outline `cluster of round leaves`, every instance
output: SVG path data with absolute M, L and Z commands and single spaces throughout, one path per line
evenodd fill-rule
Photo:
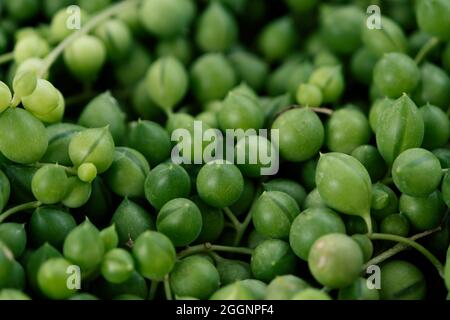
M 266 19 L 269 4 L 261 3 L 261 15 L 248 13 L 246 1 L 219 0 L 201 6 L 192 0 L 141 0 L 138 6 L 130 6 L 63 48 L 61 68 L 88 88 L 110 87 L 109 78 L 132 94 L 122 105 L 109 90 L 96 96 L 83 108 L 64 117 L 66 99 L 51 81 L 59 75 L 47 71 L 51 49 L 76 32 L 66 27 L 72 16 L 66 0 L 44 1 L 49 23 L 45 28 L 24 28 L 16 31 L 9 78 L 0 83 L 0 210 L 29 201 L 27 209 L 36 208 L 26 223 L 6 222 L 0 214 L 0 299 L 27 299 L 27 295 L 57 299 L 147 299 L 150 283 L 164 282 L 177 299 L 261 299 L 332 300 L 422 299 L 427 295 L 424 273 L 408 261 L 391 259 L 381 265 L 381 290 L 370 289 L 361 275 L 365 264 L 380 250 L 371 240 L 372 231 L 404 237 L 443 226 L 426 244 L 432 252 L 444 257 L 450 241 L 445 218 L 450 202 L 449 148 L 450 128 L 447 109 L 450 104 L 450 45 L 430 52 L 430 60 L 413 59 L 410 53 L 438 41 L 450 41 L 449 26 L 450 5 L 444 0 L 419 0 L 413 13 L 408 5 L 398 5 L 416 18 L 419 30 L 410 36 L 411 22 L 391 9 L 381 19 L 382 29 L 367 27 L 364 11 L 356 5 L 319 5 L 318 31 L 311 33 L 304 44 L 299 42 L 299 21 L 319 4 L 316 0 L 287 0 L 282 4 L 291 10 L 283 16 Z M 279 150 L 281 171 L 275 178 L 260 177 L 267 163 L 260 159 L 253 163 L 235 164 L 219 159 L 192 164 L 179 164 L 171 160 L 174 135 L 180 128 L 195 136 L 197 119 L 202 122 L 202 130 L 217 129 L 211 139 L 228 130 L 277 129 L 277 136 L 250 135 L 237 140 L 231 149 L 248 161 L 253 153 L 270 153 L 271 164 L 279 159 L 274 156 Z M 6 0 L 8 19 L 22 23 L 37 16 L 40 10 L 28 1 Z M 81 27 L 113 2 L 78 0 Z M 265 25 L 256 36 L 254 52 L 243 41 L 245 25 L 239 18 L 245 16 L 250 24 Z M 354 82 L 369 88 L 371 103 L 352 98 Z M 73 290 L 67 283 L 76 272 L 81 272 L 82 291 Z M 191 149 L 209 150 L 206 142 L 187 141 Z M 446 286 L 450 289 L 450 261 L 444 269 Z M 153 40 L 155 57 L 148 55 L 147 36 Z M 185 152 L 181 158 L 192 161 L 195 152 Z M 2 31 L 5 25 L 0 22 L 0 53 L 2 49 Z M 329 288 L 330 293 L 317 289 L 319 285 Z M 78 211 L 89 218 L 80 219 Z M 215 252 L 221 249 L 235 254 Z

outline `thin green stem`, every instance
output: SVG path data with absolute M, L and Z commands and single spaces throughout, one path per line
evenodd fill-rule
M 236 230 L 237 231 L 241 228 L 241 224 L 232 211 L 227 207 L 222 209 L 224 210 L 223 211 L 228 218 L 231 222 Z
M 244 221 L 239 227 L 236 231 L 236 234 L 234 242 L 234 246 L 238 246 L 240 243 L 252 219 L 252 211 L 251 208 L 248 212 L 246 217 Z
M 253 251 L 253 250 L 248 248 L 242 247 L 220 246 L 222 245 L 212 245 L 211 248 L 212 251 L 219 251 L 233 253 L 239 253 L 241 254 L 252 255 Z
M 431 50 L 439 44 L 439 40 L 437 37 L 433 37 L 428 40 L 428 41 L 420 50 L 417 54 L 414 61 L 415 61 L 418 66 L 423 60 L 424 60 Z
M 401 244 L 411 247 L 415 249 L 424 255 L 435 267 L 439 273 L 440 276 L 443 277 L 444 271 L 443 273 L 444 268 L 441 262 L 428 250 L 423 246 L 411 239 L 395 235 L 387 234 L 374 233 L 368 237 L 372 240 L 383 240 L 399 242 Z M 387 257 L 382 257 L 385 259 Z
M 221 257 L 221 256 L 214 252 L 209 252 L 208 254 L 213 258 L 216 263 L 216 264 L 224 260 L 225 260 L 225 259 Z
M 241 223 L 239 229 L 236 230 L 236 234 L 234 244 L 234 246 L 239 246 L 240 243 L 252 219 L 252 210 L 257 200 L 262 192 L 262 187 L 260 183 L 255 193 L 255 196 L 248 212 L 246 218 L 245 218 L 243 223 Z
M 73 33 L 62 41 L 62 42 L 51 51 L 44 60 L 44 65 L 42 69 L 39 76 L 41 77 L 46 74 L 54 63 L 64 51 L 70 45 L 81 36 L 87 34 L 105 20 L 113 16 L 122 12 L 128 8 L 138 4 L 139 0 L 125 0 L 111 6 L 104 10 L 99 13 L 90 20 L 80 29 Z
M 8 52 L 10 53 L 7 53 L 0 55 L 0 65 L 6 63 L 7 63 L 13 60 L 14 58 L 14 53 L 12 52 Z
M 443 169 L 442 170 L 443 175 L 444 174 L 448 172 L 449 170 L 449 168 L 445 168 Z
M 174 112 L 170 109 L 166 109 L 164 108 L 163 110 L 169 120 L 174 114 Z
M 19 205 L 15 207 L 11 208 L 0 215 L 0 224 L 4 222 L 7 218 L 16 213 L 27 210 L 37 208 L 42 205 L 42 203 L 38 201 L 32 201 L 34 202 L 30 202 Z
M 373 265 L 377 265 L 397 254 L 411 247 L 403 243 L 399 243 L 394 246 L 368 261 L 362 268 L 363 272 L 365 272 L 369 266 Z M 415 241 L 421 238 L 425 237 L 441 230 L 441 227 L 439 227 L 434 229 L 423 232 L 415 235 L 409 238 L 410 240 Z
M 156 294 L 160 281 L 152 280 L 151 283 L 148 299 L 150 300 L 154 300 Z
M 332 115 L 334 111 L 332 109 L 326 108 L 309 108 L 316 113 L 320 113 L 325 114 L 330 116 L 331 115 Z
M 373 231 L 372 221 L 371 216 L 369 211 L 368 213 L 361 217 L 364 219 L 364 220 L 366 224 L 368 232 L 367 235 L 370 237 Z
M 178 254 L 178 258 L 181 259 L 188 256 L 200 253 L 207 253 L 215 251 L 227 252 L 234 253 L 251 255 L 253 252 L 253 250 L 248 248 L 240 247 L 223 246 L 219 245 L 213 245 L 210 243 L 206 243 L 202 244 L 190 247 L 182 251 Z
M 169 275 L 167 274 L 164 278 L 164 286 L 166 298 L 168 300 L 173 300 L 172 292 L 171 291 L 169 279 Z

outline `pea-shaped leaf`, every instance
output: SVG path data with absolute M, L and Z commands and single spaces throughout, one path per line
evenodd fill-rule
M 80 266 L 83 271 L 90 271 L 99 265 L 102 260 L 104 253 L 104 246 L 99 231 L 90 221 L 86 219 L 87 220 L 75 228 L 69 233 L 64 242 L 63 249 L 64 256 L 72 262 Z
M 168 237 L 161 233 L 152 231 L 146 231 L 138 237 L 133 247 L 132 252 L 137 264 L 137 268 L 144 277 L 154 280 L 159 280 L 161 279 L 172 270 L 175 264 L 176 256 L 176 252 L 172 243 Z
M 254 94 L 251 89 L 246 90 L 246 89 L 237 88 L 229 93 L 223 103 L 223 106 L 218 115 L 219 124 L 222 130 L 231 129 L 241 129 L 246 130 L 251 128 L 256 129 L 260 129 L 264 123 L 264 116 L 263 116 L 259 100 Z
M 121 19 L 109 19 L 98 27 L 95 31 L 95 35 L 100 38 L 105 46 L 107 54 L 110 60 L 114 62 L 121 62 L 128 57 L 133 44 L 133 38 L 130 29 L 125 21 Z
M 185 0 L 143 0 L 139 12 L 139 17 L 144 28 L 149 32 L 159 38 L 171 38 L 182 33 L 189 28 L 189 26 L 195 15 L 196 9 L 193 1 Z
M 384 284 L 379 291 L 381 300 L 392 300 L 396 299 L 401 300 L 422 300 L 426 297 L 427 285 L 424 275 L 421 270 L 414 265 L 406 261 L 400 260 L 390 260 L 382 265 L 380 281 Z
M 371 145 L 361 145 L 353 150 L 351 154 L 354 157 L 363 164 L 369 173 L 373 182 L 380 180 L 386 175 L 387 170 L 387 166 L 384 161 L 376 147 Z
M 76 290 L 67 285 L 68 281 L 69 274 L 67 272 L 73 264 L 66 259 L 62 258 L 51 258 L 42 264 L 42 265 L 39 269 L 37 276 L 37 280 L 39 288 L 46 297 L 51 299 L 58 300 L 66 299 L 75 294 Z
M 191 201 L 187 199 L 173 199 L 165 204 L 161 209 L 158 215 L 156 223 L 158 231 L 169 237 L 169 238 L 175 246 L 183 246 L 191 244 L 199 235 L 202 229 L 202 216 L 200 211 L 196 205 Z
M 274 191 L 265 191 L 258 199 L 252 209 L 252 213 L 253 223 L 258 233 L 271 238 L 286 239 L 288 238 L 292 222 L 300 212 L 300 210 L 294 198 L 284 192 Z
M 73 230 L 76 226 L 75 220 L 71 214 L 65 211 L 51 207 L 42 207 L 36 209 L 32 215 L 28 225 L 28 234 L 32 242 L 36 246 L 40 246 L 46 243 L 48 243 L 53 246 L 60 249 L 64 242 L 64 240 L 71 230 Z
M 442 194 L 444 202 L 446 203 L 449 208 L 450 206 L 450 173 L 446 173 L 443 180 L 442 185 Z
M 54 204 L 60 202 L 65 196 L 67 191 L 68 185 L 68 178 L 64 169 L 64 168 L 58 165 L 49 164 L 44 166 L 37 171 L 33 177 L 31 187 L 32 185 L 32 191 L 35 198 L 45 204 Z
M 202 216 L 202 229 L 199 235 L 196 240 L 197 243 L 213 242 L 217 240 L 221 235 L 224 229 L 224 215 L 221 209 L 212 207 L 203 202 L 198 195 L 191 198 L 191 199 L 196 205 L 200 211 Z M 233 207 L 230 208 L 233 210 Z
M 428 104 L 419 109 L 421 114 L 424 121 L 424 137 L 422 146 L 429 150 L 433 150 L 437 148 L 445 146 L 448 142 L 450 138 L 450 120 L 448 115 L 441 109 L 435 106 Z
M 196 42 L 202 50 L 210 52 L 213 51 L 226 51 L 233 45 L 237 37 L 237 27 L 236 22 L 231 14 L 222 6 L 220 2 L 211 2 L 199 19 L 196 35 Z
M 386 109 L 381 116 L 378 123 L 376 135 L 377 146 L 382 156 L 390 166 L 398 155 L 407 149 L 420 147 L 424 136 L 424 123 L 421 115 L 418 109 L 412 100 L 405 94 L 397 99 L 391 107 Z
M 296 29 L 292 17 L 287 15 L 270 22 L 262 31 L 258 40 L 258 47 L 264 57 L 270 61 L 279 61 L 286 57 L 292 50 L 295 44 L 296 36 Z
M 211 162 L 203 166 L 198 173 L 196 184 L 198 193 L 202 200 L 209 205 L 218 208 L 224 208 L 237 202 L 242 194 L 244 187 L 244 179 L 239 169 L 234 165 L 230 163 L 221 161 L 214 161 L 216 162 Z
M 111 212 L 114 210 L 112 200 L 112 194 L 106 186 L 103 181 L 101 177 L 97 177 L 91 184 L 92 187 L 91 194 L 88 200 L 83 206 L 83 212 L 86 212 L 87 217 L 95 224 L 102 223 L 106 223 L 111 216 Z
M 443 40 L 450 40 L 450 3 L 446 0 L 420 0 L 416 7 L 417 21 L 420 29 L 426 32 Z
M 370 234 L 371 231 L 371 221 L 370 214 L 372 191 L 372 186 L 369 174 L 365 168 L 359 161 L 352 157 L 341 153 L 329 153 L 321 156 L 318 163 L 316 171 L 316 182 L 318 191 L 321 197 L 328 206 L 345 214 L 359 216 L 365 220 Z
M 427 150 L 420 148 L 413 148 L 401 153 L 394 162 L 392 168 L 392 177 L 397 188 L 403 193 L 417 197 L 424 197 L 428 195 L 438 188 L 442 178 L 442 169 L 439 160 L 434 154 Z
M 127 250 L 116 248 L 106 253 L 101 266 L 101 272 L 104 278 L 113 283 L 122 283 L 127 280 L 131 277 L 134 271 L 134 261 L 132 255 Z
M 346 287 L 356 280 L 361 271 L 363 264 L 363 254 L 357 242 L 347 235 L 336 233 L 332 233 L 320 237 L 313 245 L 308 257 L 308 263 L 310 271 L 316 280 L 323 285 L 332 288 L 341 288 Z
M 14 261 L 14 256 L 10 249 L 9 249 L 7 245 L 0 241 L 0 263 L 2 267 L 1 269 L 0 267 L 0 286 L 3 287 L 3 284 L 7 283 L 14 267 L 15 259 Z
M 235 86 L 237 79 L 235 72 L 231 65 L 224 55 L 216 53 L 209 53 L 200 57 L 193 63 L 190 71 L 191 75 L 192 90 L 196 98 L 201 102 L 206 102 L 219 99 L 223 99 L 229 91 Z
M 255 299 L 262 300 L 265 298 L 267 289 L 267 285 L 263 282 L 259 280 L 253 279 L 246 279 L 238 282 L 246 288 L 250 290 L 255 297 Z
M 381 56 L 385 53 L 392 52 L 405 52 L 407 47 L 407 40 L 404 33 L 397 23 L 385 16 L 381 16 L 381 22 L 382 28 L 368 28 L 364 25 L 362 32 L 362 38 L 363 42 L 368 49 L 376 55 Z
M 58 95 L 58 91 L 48 80 L 38 79 L 36 88 L 31 94 L 22 98 L 22 103 L 26 109 L 30 112 L 34 114 L 43 116 L 49 113 L 55 109 L 58 105 L 59 96 Z
M 256 298 L 252 291 L 244 286 L 241 282 L 235 282 L 222 287 L 217 291 L 208 299 L 213 300 L 256 300 Z
M 38 80 L 37 76 L 35 72 L 30 70 L 26 70 L 28 71 L 21 72 L 16 74 L 13 80 L 13 87 L 15 95 L 19 96 L 20 97 L 25 97 L 31 95 L 36 88 Z
M 289 161 L 296 162 L 304 161 L 309 159 L 316 155 L 322 146 L 324 139 L 324 128 L 322 122 L 315 112 L 308 108 L 299 108 L 284 112 L 275 120 L 272 126 L 272 129 L 279 129 L 279 143 L 280 153 L 283 158 Z
M 0 287 L 5 288 L 16 290 L 24 290 L 25 284 L 25 272 L 22 266 L 19 262 L 15 261 L 14 261 L 12 265 L 12 267 L 9 273 L 8 278 L 3 281 L 0 282 Z M 1 293 L 3 290 L 0 291 Z
M 249 263 L 243 261 L 237 260 L 223 259 L 219 259 L 216 264 L 216 266 L 220 276 L 221 284 L 224 285 L 234 283 L 241 280 L 248 279 L 252 277 Z
M 24 224 L 12 223 L 2 223 L 0 226 L 0 242 L 6 245 L 11 251 L 13 255 L 17 258 L 21 256 L 25 249 L 27 241 L 27 237 Z
M 311 286 L 304 280 L 298 277 L 291 275 L 282 275 L 277 277 L 270 282 L 267 287 L 266 298 L 268 300 L 289 300 L 297 293 L 306 289 Z
M 0 115 L 0 152 L 8 159 L 17 163 L 24 164 L 29 164 L 39 161 L 46 152 L 48 145 L 48 141 L 44 125 L 30 113 L 28 111 L 18 108 L 11 108 Z
M 89 82 L 93 82 L 97 77 L 106 60 L 106 49 L 101 40 L 96 37 L 88 35 L 83 35 L 75 40 L 72 44 L 65 49 L 64 54 L 64 61 L 69 70 L 75 77 L 81 81 Z
M 289 244 L 279 239 L 270 239 L 262 242 L 254 249 L 251 260 L 251 269 L 255 279 L 267 282 L 271 281 L 277 276 L 294 273 L 296 269 L 297 258 L 290 248 Z
M 68 179 L 67 190 L 66 194 L 62 202 L 66 207 L 71 208 L 78 208 L 82 206 L 88 202 L 90 198 L 92 191 L 92 187 L 91 183 L 87 183 L 82 181 L 77 177 L 69 177 Z
M 393 190 L 387 186 L 381 183 L 377 183 L 372 186 L 372 202 L 371 206 L 372 208 L 371 213 L 374 218 L 380 221 L 386 217 L 397 212 L 398 212 L 398 200 L 397 196 Z
M 0 112 L 2 112 L 6 110 L 9 106 L 12 99 L 12 94 L 9 88 L 4 82 L 0 81 Z
M 411 93 L 418 85 L 420 78 L 420 71 L 417 65 L 412 58 L 405 54 L 393 52 L 395 53 L 389 53 L 384 55 L 375 66 L 373 76 L 374 84 L 380 91 L 384 95 L 390 98 L 398 98 L 404 93 Z
M 410 196 L 404 193 L 400 198 L 399 203 L 399 207 L 400 211 L 407 219 L 412 228 L 416 231 L 424 231 L 433 229 L 439 226 L 442 222 L 445 216 L 445 205 L 442 199 L 441 193 L 439 191 L 435 191 L 428 196 L 420 197 L 416 197 Z
M 58 97 L 58 101 L 56 107 L 51 111 L 45 114 L 33 113 L 34 116 L 38 119 L 45 123 L 49 124 L 61 122 L 64 116 L 65 108 L 65 102 L 64 97 L 60 91 L 56 89 Z
M 309 83 L 315 85 L 321 89 L 323 97 L 323 102 L 333 103 L 338 101 L 344 91 L 345 87 L 345 82 L 341 66 L 323 66 L 314 71 L 310 76 Z
M 138 151 L 144 155 L 152 168 L 155 167 L 162 162 L 170 157 L 172 147 L 169 134 L 157 123 L 145 120 L 140 120 L 130 123 L 128 134 L 128 146 Z
M 1 213 L 8 202 L 10 194 L 11 188 L 10 183 L 7 176 L 0 169 L 0 211 Z
M 84 130 L 84 128 L 80 126 L 68 123 L 60 123 L 46 127 L 46 130 L 48 138 L 48 147 L 46 152 L 41 161 L 47 163 L 58 163 L 65 166 L 69 166 L 72 164 L 69 155 L 68 150 L 71 139 L 77 132 Z
M 71 10 L 70 12 L 65 7 L 60 9 L 59 5 L 56 7 L 56 2 L 52 2 L 52 4 L 50 7 L 49 3 L 44 3 L 44 9 L 46 13 L 49 17 L 52 16 L 52 19 L 49 32 L 49 35 L 53 41 L 58 42 L 62 41 L 72 33 L 76 31 L 71 28 L 67 28 L 67 22 L 71 15 Z M 83 8 L 80 8 L 80 25 L 83 26 L 88 18 L 88 13 L 84 10 L 86 9 L 83 5 Z M 49 11 L 51 6 L 52 11 Z M 92 1 L 91 4 L 95 4 Z M 97 3 L 102 3 L 101 1 Z M 52 5 L 55 4 L 55 6 Z
M 191 189 L 191 181 L 189 175 L 182 166 L 171 163 L 162 163 L 154 168 L 147 177 L 144 184 L 146 198 L 153 207 L 159 210 L 165 204 L 169 201 L 176 198 L 183 198 L 189 196 Z
M 259 90 L 265 83 L 269 70 L 268 64 L 262 59 L 256 55 L 245 51 L 237 51 L 230 54 L 229 59 L 240 78 L 251 87 L 255 90 Z
M 170 283 L 173 291 L 177 296 L 184 297 L 191 297 L 199 299 L 207 299 L 219 288 L 220 282 L 220 276 L 215 266 L 205 258 L 197 256 L 191 256 L 182 260 L 176 264 L 171 274 Z M 188 278 L 185 274 L 189 274 Z
M 325 143 L 330 151 L 339 152 L 350 154 L 357 146 L 363 145 L 369 142 L 371 133 L 368 120 L 362 112 L 352 108 L 352 105 L 333 112 L 327 124 L 325 130 Z
M 441 68 L 429 62 L 424 62 L 420 70 L 421 72 L 421 80 L 413 95 L 413 98 L 417 105 L 422 105 L 428 103 L 435 105 L 446 111 L 450 102 L 450 79 L 447 72 Z
M 390 108 L 393 103 L 395 100 L 390 99 L 386 97 L 384 98 L 376 100 L 372 105 L 371 104 L 369 115 L 369 122 L 372 129 L 372 131 L 376 133 L 377 128 L 380 121 L 381 116 L 385 111 L 386 109 Z
M 120 144 L 123 140 L 126 133 L 125 115 L 122 111 L 116 99 L 112 96 L 109 91 L 95 97 L 83 110 L 79 118 L 78 123 L 79 125 L 90 128 L 96 128 L 108 126 L 116 144 Z
M 322 34 L 327 45 L 336 53 L 348 54 L 353 52 L 361 46 L 361 24 L 364 22 L 365 18 L 364 14 L 361 9 L 356 6 L 348 5 L 350 6 L 338 6 L 334 7 L 333 6 L 321 6 L 320 17 L 320 22 L 322 30 Z M 336 21 L 341 21 L 337 25 Z
M 114 142 L 108 127 L 101 128 L 87 129 L 76 134 L 72 139 L 69 145 L 69 155 L 71 160 L 75 167 L 77 167 L 84 163 L 90 162 L 94 164 L 97 168 L 98 173 L 104 173 L 110 166 L 114 159 Z
M 113 163 L 105 174 L 105 180 L 110 189 L 118 195 L 124 197 L 144 197 L 144 183 L 147 176 L 150 171 L 150 168 L 147 161 L 143 155 L 136 150 L 124 147 L 117 147 L 115 153 Z
M 333 233 L 345 233 L 346 229 L 345 225 L 341 217 L 331 209 L 317 207 L 308 209 L 298 215 L 292 223 L 289 235 L 290 246 L 296 255 L 305 261 L 307 261 L 311 246 L 312 246 L 317 239 L 326 234 Z
M 151 65 L 146 77 L 146 81 L 150 96 L 161 108 L 168 110 L 172 109 L 176 104 L 180 102 L 186 93 L 188 88 L 188 79 L 186 71 L 183 65 L 176 59 L 172 57 L 165 57 L 159 59 Z
M 112 224 L 112 225 L 104 229 L 100 232 L 100 236 L 103 242 L 105 250 L 105 252 L 107 252 L 117 247 L 119 243 L 119 239 L 118 234 L 116 230 L 115 224 Z
M 130 241 L 135 241 L 142 233 L 146 231 L 155 229 L 155 225 L 149 213 L 144 209 L 137 204 L 127 198 L 125 198 L 116 210 L 113 215 L 111 222 L 115 224 L 116 230 L 119 237 L 119 245 L 123 245 Z
M 304 187 L 294 180 L 280 178 L 278 179 L 274 179 L 263 183 L 264 191 L 278 191 L 283 192 L 291 196 L 297 203 L 300 208 L 306 197 L 306 191 Z M 253 192 L 252 197 L 253 199 Z
M 8 164 L 2 166 L 3 171 L 9 180 L 10 181 L 14 181 L 14 183 L 10 184 L 11 189 L 10 196 L 10 201 L 17 203 L 21 203 L 30 202 L 36 200 L 31 190 L 31 182 L 34 175 L 37 169 L 33 167 L 17 165 Z
M 39 293 L 37 281 L 37 275 L 40 268 L 43 263 L 52 258 L 58 258 L 62 257 L 61 253 L 51 245 L 47 243 L 45 243 L 36 250 L 32 252 L 27 260 L 26 265 L 26 273 L 28 282 L 32 290 Z

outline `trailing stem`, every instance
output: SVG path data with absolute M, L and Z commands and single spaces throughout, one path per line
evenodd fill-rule
M 178 254 L 178 258 L 181 259 L 188 256 L 200 253 L 207 253 L 216 251 L 243 254 L 251 255 L 253 251 L 253 250 L 248 248 L 242 247 L 237 247 L 217 245 L 213 245 L 210 243 L 205 243 L 203 244 L 202 244 L 190 247 L 182 251 Z
M 364 272 L 368 266 L 378 264 L 395 255 L 400 252 L 405 250 L 410 247 L 414 248 L 421 253 L 434 265 L 438 272 L 441 277 L 443 277 L 444 271 L 443 273 L 444 268 L 441 262 L 427 249 L 423 246 L 417 243 L 416 240 L 441 230 L 441 227 L 421 233 L 409 238 L 407 238 L 395 235 L 375 233 L 368 236 L 372 240 L 381 240 L 394 241 L 399 243 L 392 248 L 386 251 L 375 257 L 366 263 L 363 267 Z
M 50 52 L 44 60 L 44 65 L 42 69 L 39 76 L 41 77 L 46 74 L 54 63 L 64 51 L 70 45 L 81 36 L 87 34 L 94 29 L 101 23 L 105 20 L 109 18 L 122 12 L 128 8 L 138 4 L 140 0 L 125 0 L 111 6 L 104 10 L 99 13 L 90 20 L 81 28 L 66 38 Z
M 7 218 L 16 213 L 27 210 L 31 209 L 35 209 L 42 205 L 42 203 L 38 201 L 32 201 L 34 202 L 30 202 L 19 205 L 15 207 L 11 208 L 0 215 L 0 224 L 4 222 Z

